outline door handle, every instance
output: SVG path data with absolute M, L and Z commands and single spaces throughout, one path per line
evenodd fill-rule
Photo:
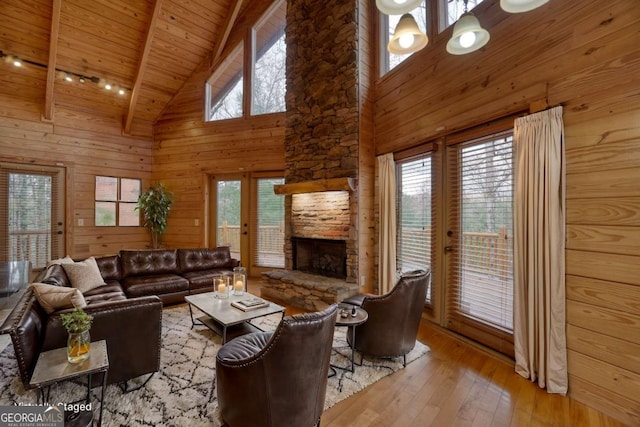
M 451 252 L 453 251 L 453 247 L 451 246 L 445 246 L 444 249 L 445 252 Z

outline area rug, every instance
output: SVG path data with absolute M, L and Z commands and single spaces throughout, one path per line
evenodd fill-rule
M 181 305 L 163 309 L 161 369 L 142 389 L 124 395 L 117 385 L 108 386 L 106 392 L 103 425 L 108 426 L 124 425 L 133 426 L 155 425 L 176 426 L 219 426 L 220 422 L 214 386 L 215 378 L 215 357 L 221 345 L 221 338 L 203 326 L 192 327 L 187 305 Z M 337 370 L 337 375 L 328 379 L 325 405 L 326 409 L 388 375 L 402 368 L 402 358 L 388 359 L 365 358 L 362 366 L 356 366 L 355 372 Z M 37 399 L 35 390 L 25 391 L 19 376 L 12 344 L 0 354 L 0 405 L 6 405 L 36 403 Z M 70 402 L 80 399 L 86 392 L 85 383 L 68 381 L 52 387 L 49 403 Z M 331 363 L 340 366 L 348 366 L 351 354 L 345 339 L 346 328 L 338 327 L 335 332 Z M 281 319 L 281 315 L 273 315 L 253 322 L 265 330 L 274 330 Z M 429 348 L 417 341 L 416 346 L 407 356 L 408 363 L 427 353 Z M 93 403 L 97 402 L 100 388 L 93 389 Z

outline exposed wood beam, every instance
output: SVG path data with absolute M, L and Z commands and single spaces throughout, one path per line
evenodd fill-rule
M 143 52 L 138 67 L 129 105 L 128 111 L 124 128 L 124 134 L 130 134 L 132 123 L 138 98 L 144 75 L 147 65 L 151 49 L 152 42 L 159 19 L 160 13 L 162 6 L 163 0 L 156 0 L 152 17 L 149 23 L 145 40 Z
M 330 191 L 355 191 L 357 187 L 357 179 L 353 178 L 332 178 L 330 179 L 322 179 L 288 184 L 274 185 L 274 194 L 281 195 Z
M 243 0 L 232 0 L 232 4 L 229 10 L 229 14 L 227 15 L 225 23 L 223 25 L 223 30 L 221 35 L 217 42 L 213 51 L 210 63 L 210 69 L 214 65 L 219 58 L 226 44 L 231 31 L 234 25 L 241 8 Z
M 44 120 L 49 121 L 53 121 L 54 101 L 54 90 L 56 70 L 56 64 L 58 40 L 60 21 L 62 0 L 54 0 L 52 7 L 52 14 L 50 38 L 49 49 L 49 54 L 46 85 L 45 93 Z

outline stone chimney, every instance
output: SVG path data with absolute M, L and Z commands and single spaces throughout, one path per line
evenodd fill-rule
M 359 118 L 357 44 L 358 37 L 357 2 L 353 0 L 289 0 L 287 6 L 286 42 L 287 46 L 287 77 L 285 149 L 285 184 L 332 181 L 337 178 L 357 178 L 359 173 Z M 286 267 L 291 270 L 294 266 L 292 237 L 310 237 L 328 240 L 344 240 L 346 244 L 346 281 L 358 282 L 358 200 L 357 189 L 349 191 L 329 191 L 321 195 L 304 198 L 299 194 L 287 196 L 285 204 L 285 223 L 289 225 L 285 232 Z M 340 233 L 335 234 L 336 226 L 326 218 L 338 218 Z M 332 201 L 334 196 L 342 199 L 342 205 L 335 211 L 331 210 L 340 203 Z M 308 200 L 306 207 L 299 204 L 304 199 Z M 305 236 L 307 230 L 314 236 Z

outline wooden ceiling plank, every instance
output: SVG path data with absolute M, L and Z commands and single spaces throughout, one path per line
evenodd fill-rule
M 243 0 L 233 0 L 233 4 L 229 12 L 223 25 L 223 30 L 219 39 L 216 44 L 211 58 L 210 67 L 214 65 L 219 58 L 225 46 L 231 31 L 239 13 L 243 2 Z
M 59 30 L 60 28 L 60 21 L 62 0 L 53 0 L 52 10 L 51 31 L 50 35 L 49 52 L 46 87 L 45 92 L 44 119 L 47 121 L 53 121 L 53 116 L 54 90 L 56 70 L 56 62 Z
M 156 0 L 152 17 L 149 23 L 147 34 L 145 39 L 143 53 L 141 57 L 131 96 L 130 102 L 124 129 L 125 134 L 130 133 L 136 106 L 143 80 L 143 77 L 151 50 L 153 37 L 160 18 L 160 11 L 162 7 L 163 0 Z

